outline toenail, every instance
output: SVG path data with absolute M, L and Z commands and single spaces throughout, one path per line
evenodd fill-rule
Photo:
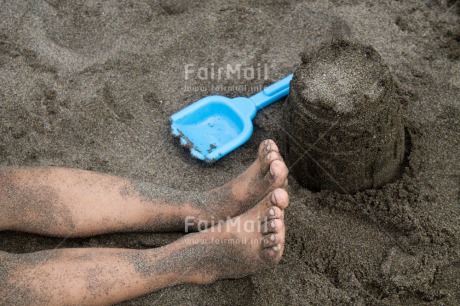
M 270 208 L 269 213 L 272 217 L 273 216 L 275 215 L 275 212 L 273 208 Z
M 278 246 L 274 246 L 273 249 L 275 252 L 279 250 Z
M 269 153 L 266 158 L 268 159 L 266 160 L 270 160 L 271 156 L 271 153 Z
M 265 140 L 264 143 L 264 144 L 266 147 L 269 142 L 269 140 Z
M 270 150 L 271 148 L 271 144 L 269 143 L 267 147 L 267 150 Z
M 275 241 L 275 235 L 272 234 L 270 237 L 271 242 L 272 241 Z
M 271 228 L 275 228 L 275 222 L 273 221 L 272 220 L 270 226 L 271 224 Z

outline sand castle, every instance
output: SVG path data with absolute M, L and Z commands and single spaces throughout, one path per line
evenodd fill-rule
M 399 175 L 405 152 L 404 143 L 404 129 L 401 116 L 402 109 L 394 94 L 394 83 L 388 67 L 384 64 L 380 56 L 372 47 L 340 40 L 322 46 L 315 54 L 303 56 L 301 65 L 296 72 L 291 83 L 291 90 L 286 109 L 286 130 L 293 136 L 287 146 L 287 157 L 293 174 L 303 186 L 314 190 L 329 189 L 344 193 L 348 193 L 369 188 L 374 188 L 395 180 Z

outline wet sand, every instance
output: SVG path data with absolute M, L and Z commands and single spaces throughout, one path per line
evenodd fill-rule
M 210 166 L 193 159 L 170 134 L 168 116 L 201 97 L 211 94 L 234 96 L 251 94 L 253 90 L 277 80 L 291 72 L 301 63 L 301 54 L 309 52 L 325 41 L 335 38 L 346 38 L 372 45 L 388 66 L 395 80 L 398 97 L 403 105 L 407 147 L 410 151 L 399 181 L 350 195 L 328 191 L 312 192 L 302 187 L 290 176 L 291 205 L 286 213 L 287 234 L 285 256 L 276 270 L 237 280 L 227 280 L 204 286 L 186 285 L 170 288 L 130 301 L 124 304 L 199 305 L 215 304 L 244 305 L 290 304 L 297 305 L 326 303 L 387 305 L 410 304 L 434 304 L 455 305 L 460 299 L 460 135 L 460 30 L 458 1 L 334 1 L 178 1 L 57 1 L 0 2 L 0 165 L 63 166 L 99 171 L 186 190 L 203 190 L 225 183 L 251 164 L 261 140 L 271 138 L 281 144 L 290 137 L 282 126 L 284 101 L 276 103 L 257 114 L 253 138 L 240 149 Z M 115 234 L 82 239 L 58 239 L 8 232 L 0 234 L 0 250 L 11 252 L 27 252 L 58 247 L 113 247 L 148 248 L 164 245 L 182 234 Z M 246 67 L 268 66 L 268 79 L 239 80 L 235 78 L 200 79 L 197 70 L 202 66 L 210 68 L 240 64 Z M 191 65 L 195 72 L 185 76 L 185 65 Z

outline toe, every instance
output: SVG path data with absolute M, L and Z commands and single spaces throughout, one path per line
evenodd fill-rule
M 282 232 L 284 224 L 282 220 L 280 219 L 271 219 L 273 220 L 268 220 L 263 223 L 262 226 L 262 230 L 263 234 L 275 233 L 279 233 Z
M 280 161 L 281 161 L 281 156 L 279 152 L 271 151 L 269 152 L 263 156 L 263 160 L 262 158 L 261 163 L 260 169 L 262 175 L 263 174 L 269 173 L 268 172 L 272 163 L 277 160 Z
M 270 248 L 278 245 L 279 243 L 279 242 L 276 235 L 274 234 L 268 234 L 263 237 L 263 241 L 262 241 L 264 249 L 265 248 Z
M 269 265 L 277 264 L 280 261 L 284 251 L 285 235 L 285 230 L 284 223 L 281 219 L 268 220 L 266 229 L 270 232 L 264 234 L 262 244 L 262 255 L 265 259 Z
M 285 164 L 285 163 L 280 160 L 273 160 L 270 165 L 270 170 L 267 174 L 272 182 L 272 186 L 280 188 L 283 187 L 288 174 L 288 170 Z M 271 154 L 278 154 L 273 152 L 272 152 Z
M 262 221 L 273 219 L 283 219 L 284 213 L 281 211 L 286 208 L 288 204 L 289 199 L 286 191 L 279 188 L 268 194 L 259 203 L 254 209 L 259 216 Z
M 269 139 L 268 139 L 264 141 L 259 145 L 258 153 L 258 157 L 261 162 L 262 162 L 266 159 L 267 155 L 271 152 L 275 152 L 279 153 L 279 150 L 276 144 L 273 140 Z
M 274 151 L 279 153 L 279 149 L 275 142 L 274 141 L 270 139 L 267 139 L 260 143 L 258 151 L 259 153 L 259 157 L 262 156 L 266 156 L 269 152 Z
M 270 163 L 274 161 L 275 160 L 283 160 L 279 152 L 279 148 L 278 147 L 274 141 L 270 139 L 266 140 L 260 144 L 258 154 L 258 158 L 260 162 L 261 168 L 261 172 L 263 175 L 268 172 L 270 165 Z
M 284 212 L 279 208 L 275 206 L 271 206 L 273 207 L 268 208 L 266 212 L 265 219 L 266 220 L 279 219 L 283 219 L 284 217 Z
M 258 157 L 261 162 L 263 161 L 265 157 L 268 153 L 267 148 L 269 141 L 270 140 L 264 140 L 264 141 L 260 143 L 258 151 Z
M 276 253 L 280 252 L 282 248 L 281 244 L 278 244 L 274 246 L 273 245 L 272 250 Z
M 282 210 L 286 209 L 289 203 L 289 196 L 286 190 L 282 189 L 283 188 L 279 188 L 275 190 L 274 190 L 271 195 L 271 200 L 272 204 L 276 206 L 280 209 Z
M 262 250 L 263 254 L 263 256 L 269 265 L 277 264 L 280 260 L 283 252 L 282 245 L 278 243 L 279 244 L 266 248 L 265 248 Z
M 275 152 L 279 153 L 279 149 L 275 142 L 273 140 L 269 139 L 268 138 L 266 145 L 265 144 L 265 148 L 267 155 L 270 152 Z

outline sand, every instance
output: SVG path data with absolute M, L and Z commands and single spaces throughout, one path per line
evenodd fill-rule
M 276 103 L 257 114 L 253 138 L 240 149 L 210 167 L 194 159 L 170 136 L 168 116 L 199 98 L 211 94 L 234 96 L 251 94 L 251 89 L 267 85 L 293 71 L 301 63 L 301 54 L 310 52 L 323 42 L 338 37 L 364 42 L 376 49 L 393 74 L 404 109 L 404 121 L 410 153 L 399 181 L 351 195 L 328 191 L 312 192 L 302 187 L 290 176 L 291 205 L 286 214 L 287 234 L 285 256 L 277 269 L 239 280 L 226 280 L 205 286 L 183 285 L 167 289 L 124 303 L 128 305 L 177 305 L 358 304 L 386 305 L 409 304 L 456 305 L 460 298 L 460 189 L 460 85 L 459 6 L 458 1 L 319 1 L 142 1 L 19 1 L 0 1 L 0 165 L 49 165 L 82 168 L 153 182 L 171 188 L 202 190 L 222 184 L 249 166 L 256 154 L 258 142 L 269 137 L 280 143 L 289 137 L 282 128 L 283 102 Z M 11 252 L 27 252 L 58 247 L 102 247 L 151 248 L 171 242 L 182 234 L 116 234 L 83 239 L 60 239 L 8 232 L 0 234 L 0 250 Z M 212 63 L 217 67 L 239 64 L 251 67 L 268 64 L 268 79 L 200 79 L 196 73 L 185 77 L 185 64 L 211 68 Z

